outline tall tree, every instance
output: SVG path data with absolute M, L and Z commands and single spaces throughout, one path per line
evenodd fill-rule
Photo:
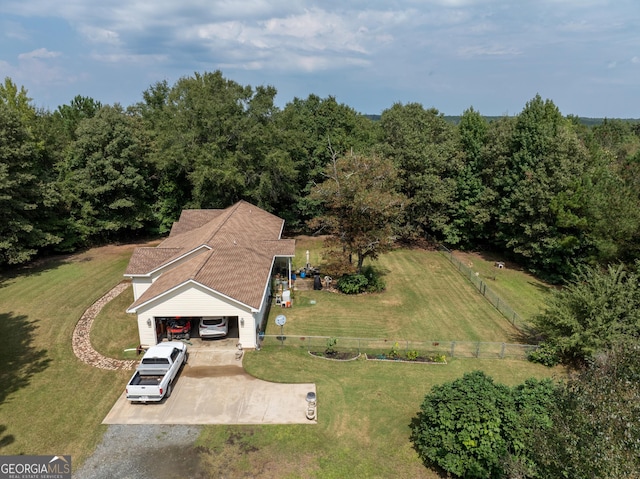
M 289 156 L 282 148 L 279 131 L 272 126 L 277 110 L 273 103 L 276 91 L 273 87 L 251 88 L 226 79 L 220 71 L 182 78 L 169 89 L 166 83 L 157 84 L 144 94 L 145 103 L 138 106 L 152 135 L 153 157 L 159 177 L 159 198 L 155 210 L 163 228 L 167 230 L 183 208 L 215 208 L 227 206 L 240 199 L 247 199 L 270 211 L 292 203 L 292 188 L 297 172 Z
M 464 247 L 475 246 L 478 242 L 486 239 L 485 231 L 488 223 L 492 220 L 490 205 L 496 200 L 496 193 L 489 187 L 490 183 L 486 181 L 486 175 L 490 174 L 486 151 L 489 136 L 489 124 L 475 109 L 471 108 L 464 111 L 458 126 L 462 166 L 457 176 L 457 185 L 455 197 L 451 204 L 450 223 L 448 227 L 448 236 L 450 244 L 459 244 Z
M 584 236 L 587 220 L 580 212 L 581 181 L 588 159 L 587 152 L 573 131 L 568 120 L 564 119 L 555 105 L 549 100 L 543 101 L 539 95 L 528 103 L 516 120 L 510 147 L 510 154 L 506 159 L 505 170 L 501 172 L 495 171 L 492 187 L 500 197 L 496 213 L 497 228 L 496 241 L 499 246 L 510 251 L 533 271 L 555 280 L 565 276 L 572 270 L 575 259 L 584 256 Z
M 346 105 L 338 103 L 334 97 L 321 98 L 311 93 L 307 99 L 296 98 L 285 106 L 276 116 L 277 127 L 282 133 L 282 144 L 294 163 L 298 173 L 295 189 L 298 193 L 293 214 L 295 222 L 307 220 L 323 212 L 320 207 L 309 195 L 313 185 L 322 181 L 325 167 L 331 161 L 332 153 L 336 152 L 340 155 L 345 155 L 352 151 L 364 152 L 371 150 L 375 143 L 375 126 L 373 122 Z
M 30 128 L 24 125 L 23 121 L 26 117 L 4 102 L 0 100 L 0 264 L 18 264 L 28 262 L 43 248 L 59 242 L 61 238 L 51 233 L 44 226 L 46 218 L 46 193 L 47 185 L 43 178 L 40 166 L 41 149 Z
M 112 240 L 141 231 L 151 223 L 150 205 L 151 201 L 151 189 L 146 154 L 146 141 L 141 128 L 133 117 L 127 116 L 119 105 L 102 107 L 94 117 L 82 120 L 76 130 L 77 138 L 72 147 L 64 167 L 63 178 L 69 211 L 73 220 L 76 235 L 80 243 Z
M 102 107 L 102 103 L 91 98 L 78 95 L 73 98 L 69 104 L 59 106 L 53 114 L 54 120 L 59 123 L 62 131 L 69 140 L 73 141 L 77 139 L 76 130 L 83 119 L 93 118 Z
M 412 201 L 407 210 L 407 222 L 404 235 L 413 236 L 426 232 L 437 235 L 442 240 L 455 242 L 456 238 L 449 231 L 450 218 L 449 214 L 450 204 L 456 192 L 457 172 L 461 165 L 458 158 L 455 127 L 447 122 L 436 109 L 425 110 L 420 104 L 412 103 L 407 105 L 397 104 L 382 113 L 380 122 L 381 132 L 382 154 L 393 161 L 397 169 L 400 180 L 400 191 Z
M 535 327 L 548 344 L 556 348 L 565 360 L 585 360 L 621 341 L 632 341 L 640 339 L 640 277 L 637 271 L 630 271 L 622 265 L 609 267 L 603 271 L 597 267 L 581 267 L 574 276 L 574 280 L 564 288 L 555 292 L 549 299 L 544 313 L 534 318 Z
M 394 226 L 403 213 L 404 196 L 396 192 L 396 175 L 392 162 L 376 156 L 361 156 L 353 154 L 339 158 L 335 151 L 331 162 L 325 169 L 325 181 L 315 186 L 312 191 L 312 197 L 320 201 L 326 209 L 325 214 L 311 221 L 311 226 L 333 236 L 342 245 L 343 249 L 349 256 L 355 255 L 357 259 L 355 269 L 358 274 L 362 271 L 363 263 L 366 258 L 376 259 L 378 255 L 389 250 L 394 244 Z
M 640 469 L 640 347 L 637 342 L 627 341 L 613 346 L 597 355 L 587 367 L 569 379 L 562 387 L 557 389 L 551 408 L 549 408 L 551 427 L 536 431 L 527 437 L 526 444 L 536 465 L 536 477 L 568 477 L 578 479 L 600 478 L 605 479 L 636 478 Z

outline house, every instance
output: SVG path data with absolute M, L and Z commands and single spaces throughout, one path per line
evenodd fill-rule
M 126 311 L 137 315 L 140 345 L 145 348 L 164 340 L 167 321 L 177 318 L 191 318 L 196 330 L 200 317 L 223 316 L 229 317 L 229 331 L 237 331 L 238 342 L 245 348 L 255 348 L 258 343 L 258 334 L 266 318 L 270 303 L 273 275 L 282 271 L 284 279 L 291 278 L 291 259 L 295 253 L 295 239 L 281 239 L 284 220 L 245 201 L 241 201 L 225 209 L 184 210 L 167 238 L 156 247 L 143 247 L 135 249 L 124 275 L 131 279 L 135 301 Z

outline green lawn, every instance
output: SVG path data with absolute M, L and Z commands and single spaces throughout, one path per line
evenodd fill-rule
M 382 293 L 351 296 L 341 295 L 326 291 L 296 291 L 292 308 L 284 310 L 272 308 L 266 334 L 279 334 L 280 330 L 274 323 L 273 318 L 279 314 L 286 314 L 285 333 L 294 335 L 379 338 L 392 340 L 449 341 L 453 340 L 464 341 L 519 342 L 519 333 L 441 254 L 432 251 L 401 249 L 385 255 L 374 265 L 385 272 L 386 291 Z
M 301 349 L 270 347 L 246 353 L 244 363 L 249 373 L 264 379 L 283 382 L 316 382 L 319 402 L 318 425 L 223 427 L 206 427 L 199 441 L 204 463 L 214 477 L 224 470 L 226 477 L 437 477 L 420 464 L 408 440 L 409 425 L 427 391 L 435 384 L 450 381 L 473 369 L 482 369 L 502 383 L 515 384 L 530 376 L 544 377 L 558 372 L 522 361 L 502 360 L 451 359 L 448 365 L 401 364 L 360 361 L 338 363 L 311 357 Z M 105 429 L 101 422 L 125 386 L 130 373 L 97 370 L 78 361 L 71 350 L 72 330 L 85 309 L 120 280 L 134 246 L 100 248 L 66 258 L 52 260 L 0 280 L 0 308 L 5 334 L 4 345 L 0 350 L 0 454 L 71 454 L 76 467 L 93 451 Z M 386 271 L 387 292 L 381 294 L 346 297 L 324 291 L 297 292 L 292 309 L 272 311 L 271 316 L 286 311 L 288 333 L 316 335 L 401 339 L 407 338 L 508 341 L 517 333 L 439 254 L 414 250 L 399 250 L 384 256 L 378 264 Z M 123 312 L 133 299 L 129 290 L 104 308 L 91 331 L 92 344 L 102 353 L 121 358 L 132 357 L 125 350 L 138 344 L 135 318 Z M 297 267 L 304 265 L 308 248 L 314 265 L 320 262 L 319 241 L 310 237 L 298 243 Z M 268 332 L 279 332 L 270 323 Z
M 516 265 L 506 262 L 506 267 L 502 269 L 496 268 L 495 262 L 505 260 L 497 254 L 485 254 L 461 252 L 456 251 L 453 256 L 469 267 L 474 271 L 479 273 L 480 277 L 498 296 L 507 301 L 511 308 L 526 320 L 542 312 L 545 302 L 553 287 L 545 283 L 524 271 Z
M 447 365 L 433 365 L 368 361 L 336 362 L 312 357 L 299 349 L 274 346 L 258 351 L 247 352 L 244 361 L 245 369 L 254 376 L 276 382 L 312 382 L 316 384 L 318 403 L 318 423 L 314 425 L 250 426 L 206 426 L 198 442 L 203 448 L 202 456 L 213 478 L 224 471 L 227 478 L 256 477 L 289 478 L 309 477 L 330 478 L 360 477 L 373 478 L 434 478 L 441 477 L 423 466 L 409 442 L 410 424 L 419 410 L 420 404 L 433 385 L 453 380 L 475 369 L 484 370 L 497 381 L 511 385 L 519 384 L 529 377 L 548 377 L 562 372 L 519 360 L 496 360 L 454 359 Z
M 25 269 L 18 275 L 2 278 L 0 285 L 0 306 L 4 344 L 0 350 L 0 455 L 27 454 L 71 454 L 75 465 L 92 452 L 106 429 L 100 423 L 124 388 L 130 373 L 103 371 L 81 363 L 73 354 L 71 342 L 72 333 L 76 323 L 86 308 L 121 280 L 134 246 L 98 248 L 72 257 L 50 260 L 38 266 Z

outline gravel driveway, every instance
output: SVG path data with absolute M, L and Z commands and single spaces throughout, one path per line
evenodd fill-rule
M 139 479 L 143 478 L 172 479 L 179 477 L 201 479 L 209 477 L 200 467 L 198 451 L 194 445 L 201 428 L 197 426 L 169 425 L 110 425 L 101 442 L 94 453 L 72 477 L 80 479 Z

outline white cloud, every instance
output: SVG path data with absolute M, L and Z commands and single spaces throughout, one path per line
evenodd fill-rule
M 19 54 L 18 57 L 20 60 L 41 59 L 55 58 L 62 54 L 59 52 L 50 51 L 45 48 L 40 48 L 30 52 Z
M 462 47 L 457 51 L 460 55 L 465 57 L 482 56 L 517 56 L 522 54 L 522 51 L 515 47 L 496 45 L 485 46 L 479 45 L 474 46 L 466 46 Z
M 2 32 L 3 36 L 12 39 L 22 41 L 28 40 L 30 36 L 26 30 L 20 23 L 9 21 L 2 21 L 0 24 L 0 28 Z
M 112 30 L 89 25 L 81 25 L 78 30 L 81 34 L 91 42 L 115 46 L 119 46 L 123 44 L 118 33 Z
M 153 64 L 165 62 L 169 59 L 166 55 L 143 55 L 119 53 L 109 53 L 103 54 L 94 52 L 89 56 L 94 60 L 105 63 L 113 63 L 115 64 L 126 63 L 139 65 L 144 64 Z

